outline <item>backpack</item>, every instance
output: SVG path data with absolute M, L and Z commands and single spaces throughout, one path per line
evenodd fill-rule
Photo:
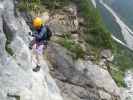
M 52 32 L 48 26 L 46 26 L 47 32 L 47 40 L 50 40 L 52 36 Z
M 41 39 L 42 40 L 46 40 L 47 41 L 48 39 L 49 41 L 52 35 L 52 33 L 49 27 L 45 25 L 46 26 L 43 26 L 41 30 L 43 30 L 43 35 Z

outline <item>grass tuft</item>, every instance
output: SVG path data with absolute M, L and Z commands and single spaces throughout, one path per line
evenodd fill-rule
M 68 50 L 74 54 L 72 55 L 74 59 L 83 58 L 85 54 L 85 52 L 80 45 L 81 44 L 75 43 L 76 42 L 72 40 L 69 35 L 66 35 L 65 37 L 65 34 L 63 38 L 59 38 L 59 39 L 55 41 L 64 47 Z

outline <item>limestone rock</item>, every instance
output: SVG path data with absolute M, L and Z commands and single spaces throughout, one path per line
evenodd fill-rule
M 77 10 L 75 5 L 71 6 L 69 6 L 65 8 L 64 9 L 64 10 L 54 14 L 51 19 L 49 26 L 51 27 L 51 29 L 55 35 L 62 36 L 60 35 L 69 34 L 72 32 L 77 32 L 79 27 L 79 24 L 77 16 Z
M 105 100 L 120 100 L 120 93 L 119 89 L 110 75 L 107 71 L 94 64 L 90 61 L 85 61 L 79 60 L 75 62 L 71 57 L 66 49 L 56 44 L 51 44 L 49 48 L 48 49 L 48 55 L 51 62 L 54 68 L 55 69 L 51 71 L 53 77 L 57 79 L 57 83 L 61 90 L 61 92 L 65 100 Z
M 85 61 L 79 60 L 76 64 L 77 69 L 83 72 L 84 72 L 85 69 L 86 71 L 87 78 L 88 77 L 90 77 L 94 83 L 95 83 L 98 88 L 98 89 L 103 90 L 105 91 L 103 92 L 105 92 L 111 95 L 111 96 L 118 97 L 119 99 L 120 95 L 120 91 L 119 89 L 110 75 L 109 72 L 101 68 L 97 65 L 94 64 L 90 61 Z
M 28 33 L 30 30 L 23 18 L 18 15 L 17 16 L 15 15 L 14 0 L 1 0 L 0 3 L 0 100 L 62 100 L 62 98 L 60 94 L 60 92 L 55 82 L 49 73 L 48 66 L 47 62 L 44 59 L 42 62 L 40 71 L 36 73 L 32 71 L 33 67 L 35 67 L 35 66 L 32 62 L 31 52 L 28 48 L 28 45 L 31 39 L 28 35 Z M 13 53 L 12 57 L 9 50 L 8 53 L 5 48 L 7 44 L 7 42 L 13 52 Z
M 15 12 L 14 0 L 0 0 L 0 100 L 104 100 L 120 100 L 116 97 L 119 97 L 119 90 L 114 82 L 106 70 L 101 69 L 98 65 L 96 65 L 91 62 L 81 60 L 77 61 L 73 60 L 69 51 L 57 44 L 53 43 L 49 45 L 48 50 L 48 57 L 53 67 L 51 71 L 49 69 L 47 61 L 42 58 L 41 63 L 41 69 L 37 72 L 33 72 L 32 70 L 35 66 L 34 62 L 32 58 L 32 51 L 28 50 L 28 45 L 31 39 L 28 34 L 31 30 L 27 25 L 25 21 L 20 15 Z M 55 15 L 51 23 L 51 27 L 55 33 L 61 34 L 77 31 L 78 27 L 77 12 L 77 8 L 73 6 L 66 10 L 67 15 L 61 14 L 60 13 Z M 12 56 L 9 51 L 5 48 L 8 44 L 11 51 L 14 51 Z M 52 75 L 54 79 L 50 76 L 50 71 Z M 57 86 L 56 84 L 57 81 Z
M 113 56 L 111 50 L 107 49 L 105 49 L 101 51 L 101 58 L 105 59 L 111 62 L 113 60 Z
M 107 93 L 103 91 L 99 91 L 100 96 L 102 100 L 111 100 L 111 95 L 110 95 Z
M 64 98 L 64 100 L 95 100 L 99 100 L 99 98 L 98 91 L 97 91 L 95 83 L 94 84 L 90 78 L 91 77 L 86 77 L 86 75 L 80 71 L 76 69 L 74 61 L 71 57 L 72 56 L 68 55 L 68 51 L 62 47 L 56 44 L 51 44 L 48 49 L 48 55 L 50 60 L 53 65 L 54 69 L 55 70 L 51 72 L 53 76 L 53 77 L 57 79 L 57 83 L 61 90 L 61 92 Z

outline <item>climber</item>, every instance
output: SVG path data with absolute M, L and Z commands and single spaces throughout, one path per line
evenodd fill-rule
M 36 72 L 40 70 L 40 56 L 42 56 L 43 52 L 45 47 L 47 47 L 47 44 L 50 39 L 52 35 L 52 33 L 47 24 L 49 20 L 49 15 L 48 13 L 44 13 L 43 17 L 44 15 L 44 18 L 43 19 L 39 17 L 36 17 L 33 21 L 33 26 L 36 31 L 33 33 L 30 32 L 29 35 L 33 36 L 34 38 L 31 42 L 29 46 L 30 49 L 34 48 L 35 52 L 36 60 L 37 60 L 36 64 L 37 62 L 35 69 L 34 67 L 33 71 Z

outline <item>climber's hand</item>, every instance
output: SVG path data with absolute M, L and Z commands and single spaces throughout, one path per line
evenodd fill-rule
M 32 36 L 32 32 L 27 33 L 31 36 Z

